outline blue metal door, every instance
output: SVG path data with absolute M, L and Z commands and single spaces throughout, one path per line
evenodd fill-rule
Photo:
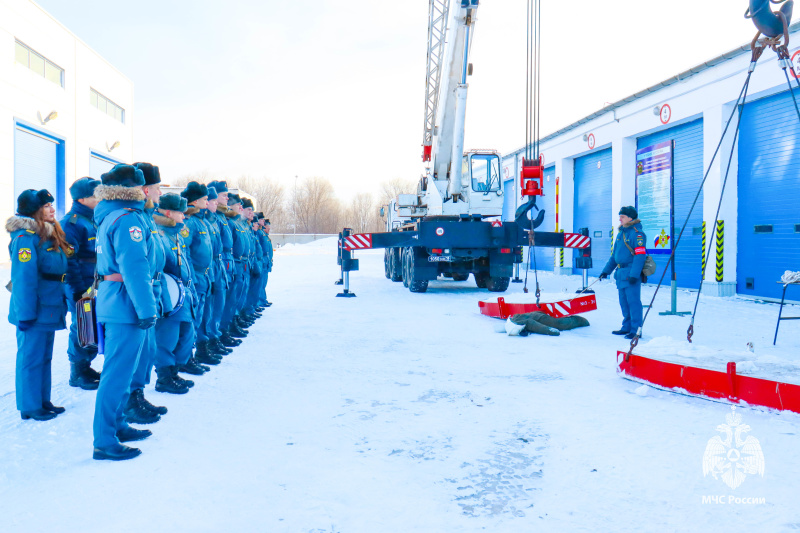
M 637 139 L 637 150 L 662 142 L 673 141 L 673 183 L 674 191 L 673 202 L 674 222 L 673 235 L 676 240 L 700 188 L 704 173 L 703 150 L 703 121 L 701 119 L 692 122 L 657 132 Z M 675 267 L 677 286 L 686 288 L 699 289 L 702 267 L 702 250 L 703 194 L 701 193 L 678 246 L 675 256 Z M 670 255 L 653 255 L 657 265 L 657 272 L 650 278 L 650 282 L 656 282 L 660 279 Z M 651 245 L 656 235 L 646 235 Z M 665 283 L 669 283 L 671 273 L 666 273 Z
M 613 227 L 612 200 L 612 150 L 609 148 L 574 160 L 574 168 L 573 232 L 578 232 L 580 228 L 589 228 L 589 235 L 592 239 L 592 250 L 593 268 L 588 271 L 591 276 L 598 276 L 610 257 L 611 241 L 611 231 Z M 576 275 L 582 272 L 575 270 Z
M 58 216 L 62 216 L 64 201 L 63 194 L 59 187 L 59 145 L 59 141 L 17 124 L 15 131 L 14 166 L 14 207 L 16 211 L 16 198 L 26 189 L 47 189 L 56 199 L 55 204 Z
M 555 230 L 555 167 L 551 166 L 545 169 L 544 174 L 543 185 L 544 195 L 536 199 L 538 208 L 545 210 L 545 217 L 541 226 L 535 231 L 547 232 L 551 232 Z M 534 253 L 531 258 L 530 267 L 534 268 L 534 256 L 536 261 L 535 267 L 539 270 L 545 270 L 552 271 L 554 267 L 554 248 L 542 248 L 536 247 Z M 534 209 L 531 216 L 536 217 L 538 212 Z
M 739 140 L 738 163 L 738 211 L 737 292 L 746 295 L 776 298 L 781 298 L 782 285 L 776 283 L 786 270 L 800 271 L 800 166 L 800 128 L 791 95 L 786 92 L 746 104 L 743 112 Z

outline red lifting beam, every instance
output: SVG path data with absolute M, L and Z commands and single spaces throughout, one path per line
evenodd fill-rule
M 522 169 L 520 173 L 520 188 L 522 196 L 543 196 L 543 176 L 544 168 L 541 156 L 537 159 L 527 159 L 523 158 L 522 163 Z

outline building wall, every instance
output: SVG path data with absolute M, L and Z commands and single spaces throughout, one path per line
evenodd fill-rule
M 54 191 L 63 197 L 66 210 L 72 205 L 67 189 L 74 180 L 89 174 L 90 156 L 92 151 L 117 161 L 128 162 L 132 160 L 134 114 L 134 91 L 132 82 L 31 0 L 0 0 L 0 194 L 5 200 L 0 201 L 0 219 L 5 220 L 12 215 L 15 208 L 14 187 L 15 123 L 19 122 L 61 140 L 64 146 L 63 175 L 63 191 Z M 15 43 L 17 39 L 64 70 L 64 87 L 59 86 L 15 61 Z M 126 110 L 124 124 L 90 105 L 90 86 Z M 52 111 L 57 111 L 58 117 L 43 125 L 41 119 Z M 118 141 L 120 145 L 112 151 L 108 148 Z M 3 243 L 7 243 L 8 236 L 3 231 Z
M 612 193 L 609 228 L 618 226 L 618 209 L 625 205 L 636 205 L 635 155 L 638 138 L 702 119 L 703 169 L 708 172 L 701 203 L 697 208 L 708 227 L 705 244 L 707 249 L 713 236 L 711 232 L 733 142 L 739 139 L 735 134 L 736 118 L 721 143 L 717 157 L 713 157 L 722 136 L 723 130 L 746 79 L 750 60 L 749 50 L 738 54 L 734 53 L 710 67 L 701 66 L 675 82 L 630 97 L 573 125 L 543 139 L 540 147 L 547 163 L 555 163 L 556 175 L 560 181 L 560 227 L 566 231 L 578 231 L 574 224 L 574 163 L 576 159 L 608 148 L 612 148 Z M 737 265 L 738 197 L 738 150 L 734 148 L 724 198 L 720 207 L 719 219 L 724 221 L 723 274 L 720 281 L 715 272 L 714 246 L 705 274 L 703 291 L 716 295 L 731 295 L 735 293 Z M 778 65 L 776 54 L 768 50 L 763 54 L 751 78 L 747 101 L 754 101 L 788 90 L 784 73 Z M 659 111 L 666 104 L 671 108 L 671 115 L 665 124 Z M 504 156 L 504 161 L 510 161 L 525 149 L 521 148 Z M 518 194 L 518 173 L 513 178 L 518 205 L 523 201 Z M 565 266 L 571 266 L 572 251 L 566 250 Z M 793 42 L 797 42 L 800 32 L 797 27 L 792 27 Z M 675 234 L 679 231 L 684 219 L 675 218 Z M 794 270 L 800 269 L 800 265 L 786 266 Z M 800 49 L 796 47 L 790 50 L 790 56 Z

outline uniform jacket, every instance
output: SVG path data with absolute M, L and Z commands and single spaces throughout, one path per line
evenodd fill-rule
M 72 298 L 73 294 L 85 292 L 93 283 L 96 264 L 96 251 L 95 253 L 97 226 L 93 219 L 94 210 L 75 201 L 71 209 L 60 222 L 68 243 L 73 247 L 74 253 L 68 259 L 66 282 L 68 298 Z
M 257 233 L 262 249 L 264 253 L 263 262 L 264 268 L 264 272 L 271 272 L 272 268 L 273 260 L 273 248 L 271 240 L 269 236 L 263 229 L 259 229 Z
M 630 284 L 628 279 L 632 277 L 638 280 L 645 262 L 646 254 L 646 238 L 639 219 L 635 219 L 619 227 L 612 255 L 603 269 L 603 273 L 610 274 L 615 268 L 614 277 L 618 288 L 627 288 Z M 633 254 L 628 248 L 632 248 Z
M 215 282 L 222 280 L 227 287 L 227 274 L 222 258 L 222 238 L 216 214 L 205 208 L 202 212 L 203 219 L 208 227 L 212 246 L 212 258 L 211 279 Z
M 232 255 L 233 240 L 232 231 L 229 219 L 226 214 L 230 211 L 226 206 L 219 205 L 215 214 L 218 228 L 220 233 L 220 238 L 222 245 L 222 252 L 223 263 L 227 272 L 230 277 L 233 267 L 233 253 Z
M 259 239 L 257 234 L 257 230 L 252 229 L 252 225 L 249 223 L 247 224 L 250 226 L 248 234 L 250 239 L 253 252 L 251 255 L 251 263 L 250 265 L 252 276 L 260 276 L 263 268 L 263 263 L 264 253 Z
M 241 223 L 242 217 L 234 211 L 229 209 L 225 214 L 228 220 L 229 226 L 231 230 L 233 240 L 232 253 L 234 260 L 247 262 L 250 254 L 249 246 L 249 242 Z
M 200 210 L 195 207 L 189 207 L 186 213 L 185 227 L 181 231 L 181 236 L 184 238 L 195 273 L 195 281 L 198 291 L 207 291 L 211 280 L 211 270 L 213 254 L 213 246 L 209 228 Z
M 196 297 L 193 281 L 193 271 L 188 254 L 188 250 L 180 231 L 184 229 L 184 224 L 178 223 L 171 219 L 157 213 L 152 216 L 157 227 L 157 235 L 166 251 L 164 272 L 179 278 L 183 284 L 185 292 L 185 298 L 182 308 L 175 314 L 168 318 L 184 322 L 192 322 L 194 318 L 194 304 Z M 165 282 L 162 278 L 162 302 L 166 307 L 167 292 L 163 287 Z
M 102 323 L 135 323 L 139 320 L 160 315 L 161 306 L 157 301 L 154 285 L 159 285 L 158 296 L 160 300 L 160 284 L 151 281 L 161 272 L 165 263 L 162 245 L 149 230 L 153 218 L 144 212 L 145 196 L 139 188 L 100 185 L 95 191 L 95 197 L 101 200 L 95 209 L 94 218 L 98 225 L 97 248 L 97 270 L 99 276 L 121 273 L 123 282 L 100 281 L 97 293 L 97 309 L 98 321 Z
M 153 250 L 156 272 L 162 272 L 164 268 L 166 259 L 165 256 L 166 252 L 161 239 L 153 239 Z M 145 221 L 148 227 L 149 232 L 154 237 L 157 233 L 157 227 L 154 221 L 153 217 L 157 212 L 157 205 L 148 199 L 145 204 L 144 212 L 145 216 Z M 161 301 L 162 283 L 153 283 L 153 288 L 154 296 L 157 302 Z M 159 312 L 158 316 L 161 316 L 161 307 L 159 304 Z
M 16 215 L 7 220 L 6 229 L 11 235 L 9 250 L 11 262 L 11 274 L 12 290 L 9 312 L 9 322 L 17 326 L 20 321 L 35 320 L 34 325 L 39 328 L 52 331 L 64 329 L 67 305 L 62 281 L 48 280 L 42 278 L 43 273 L 59 276 L 63 276 L 67 269 L 67 256 L 48 238 L 52 233 L 52 224 L 44 224 L 48 233 L 41 245 L 37 222 L 32 218 Z

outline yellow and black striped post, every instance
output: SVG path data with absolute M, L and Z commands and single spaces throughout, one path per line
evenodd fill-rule
M 706 221 L 702 221 L 702 234 L 701 257 L 701 275 L 705 273 L 706 263 L 706 248 L 707 244 L 706 237 Z
M 614 234 L 614 227 L 612 224 L 611 233 L 610 231 L 611 241 L 611 246 L 610 248 L 611 256 L 613 256 L 614 252 L 615 237 Z
M 724 267 L 724 221 L 721 220 L 717 222 L 716 239 L 716 276 L 715 280 L 720 283 L 723 281 Z

